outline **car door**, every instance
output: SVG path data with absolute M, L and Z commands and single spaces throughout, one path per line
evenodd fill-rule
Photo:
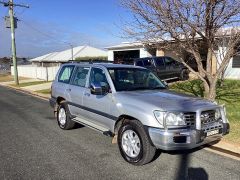
M 59 96 L 64 98 L 68 101 L 69 96 L 68 95 L 67 88 L 68 90 L 70 80 L 72 76 L 74 69 L 75 66 L 73 65 L 63 65 L 58 75 L 58 78 L 54 81 L 57 81 L 57 83 L 53 82 L 52 87 L 52 94 L 56 95 L 57 96 L 55 98 L 59 97 Z
M 172 78 L 179 77 L 180 69 L 179 63 L 172 58 L 170 57 L 166 57 L 164 58 L 165 60 L 166 71 L 168 72 L 167 76 L 169 77 L 167 78 Z
M 91 83 L 97 82 L 101 84 L 101 86 L 102 86 L 110 88 L 109 85 L 109 81 L 107 78 L 105 70 L 99 67 L 92 67 L 91 70 L 89 81 L 89 88 L 86 88 L 84 92 L 83 99 L 83 104 L 84 108 L 83 112 L 83 116 L 87 119 L 95 124 L 105 128 L 109 129 L 114 126 L 113 125 L 115 122 L 113 118 L 110 114 L 110 106 L 112 102 L 112 95 L 111 93 L 107 93 L 103 95 L 97 95 L 91 94 L 90 87 Z
M 156 69 L 156 75 L 161 79 L 166 79 L 167 77 L 167 73 L 169 72 L 166 72 L 166 69 L 164 59 L 163 57 L 158 57 L 154 58 L 154 61 Z
M 69 95 L 69 99 L 68 101 L 69 107 L 71 114 L 79 117 L 82 118 L 82 116 L 83 96 L 84 92 L 87 87 L 86 86 L 87 81 L 90 67 L 77 66 L 75 69 L 74 73 L 69 86 L 67 90 Z

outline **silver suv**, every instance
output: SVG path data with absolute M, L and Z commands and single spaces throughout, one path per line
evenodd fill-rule
M 113 136 L 113 141 L 117 142 L 121 154 L 126 161 L 135 165 L 142 165 L 151 161 L 155 155 L 156 149 L 171 150 L 190 149 L 219 139 L 224 135 L 229 133 L 229 125 L 224 107 L 216 105 L 215 103 L 202 99 L 178 93 L 168 90 L 166 85 L 148 69 L 128 65 L 106 64 L 87 64 L 71 63 L 62 65 L 52 85 L 52 96 L 50 99 L 50 103 L 54 110 L 59 127 L 66 130 L 74 127 L 75 123 L 79 123 L 99 131 L 103 132 L 103 134 Z

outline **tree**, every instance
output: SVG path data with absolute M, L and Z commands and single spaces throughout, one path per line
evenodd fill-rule
M 230 60 L 234 55 L 238 49 L 240 38 L 240 28 L 238 28 L 240 20 L 240 0 L 121 0 L 124 7 L 128 8 L 133 15 L 133 22 L 128 23 L 129 25 L 124 27 L 128 35 L 142 41 L 146 45 L 151 45 L 160 46 L 164 49 L 168 49 L 180 57 L 180 61 L 194 74 L 200 79 L 202 80 L 204 87 L 204 97 L 210 100 L 214 100 L 216 96 L 216 86 L 218 79 L 226 68 Z M 198 71 L 196 71 L 187 64 L 186 59 L 181 57 L 184 51 L 192 55 L 197 63 Z M 214 72 L 212 67 L 214 59 L 217 59 L 218 65 L 217 72 Z M 205 56 L 200 52 L 206 51 Z M 206 65 L 202 64 L 206 61 Z

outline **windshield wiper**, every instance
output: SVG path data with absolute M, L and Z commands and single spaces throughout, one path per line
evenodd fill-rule
M 130 90 L 128 91 L 141 90 L 146 90 L 150 88 L 146 87 L 135 87 L 127 90 Z
M 158 86 L 160 87 L 155 87 L 151 88 L 151 90 L 158 89 L 166 89 L 166 87 L 162 87 Z

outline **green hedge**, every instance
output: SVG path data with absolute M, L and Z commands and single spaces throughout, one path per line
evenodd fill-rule
M 107 60 L 107 56 L 98 56 L 94 57 L 88 56 L 84 56 L 86 57 L 76 57 L 75 60 L 78 61 L 82 61 L 87 60 L 85 61 L 94 60 Z

